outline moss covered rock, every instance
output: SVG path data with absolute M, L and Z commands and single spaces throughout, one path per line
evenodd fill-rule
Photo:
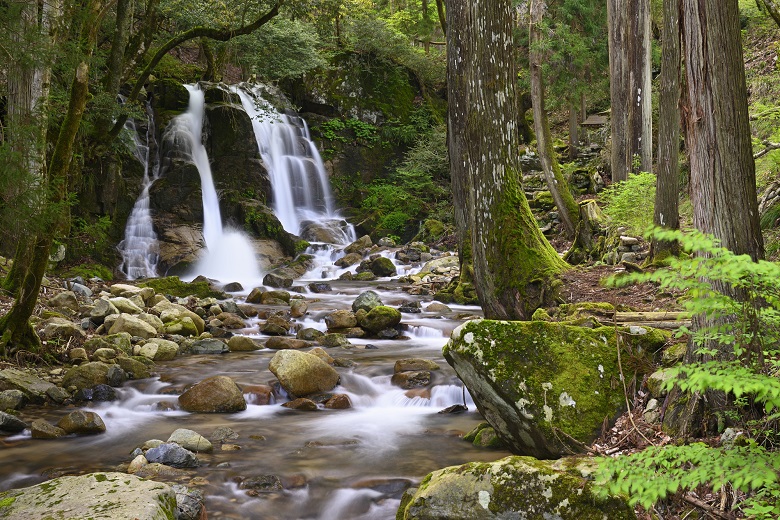
M 615 338 L 616 334 L 627 335 L 628 330 L 609 327 L 591 329 L 541 321 L 529 322 L 508 322 L 484 320 L 473 320 L 457 328 L 444 349 L 444 356 L 467 386 L 481 413 L 512 452 L 547 459 L 581 451 L 581 443 L 588 444 L 598 436 L 605 419 L 614 420 L 624 409 L 624 396 L 620 385 Z M 639 338 L 631 338 L 633 342 L 645 341 L 648 351 L 661 346 L 648 344 L 661 339 L 664 335 L 646 334 Z
M 471 520 L 513 518 L 521 518 L 529 520 L 566 519 L 591 520 L 627 520 L 636 518 L 632 508 L 620 497 L 599 498 L 592 493 L 592 485 L 585 476 L 593 470 L 589 465 L 576 459 L 564 459 L 557 461 L 542 461 L 529 457 L 512 456 L 493 462 L 473 463 L 441 469 L 426 476 L 418 489 L 407 491 L 396 516 L 397 520 Z
M 376 333 L 385 329 L 394 327 L 400 323 L 402 316 L 398 310 L 384 305 L 380 305 L 373 308 L 359 320 L 360 327 L 372 333 Z
M 140 283 L 140 287 L 149 287 L 154 289 L 156 293 L 180 297 L 194 296 L 198 298 L 206 298 L 210 297 L 223 298 L 226 296 L 222 291 L 213 290 L 206 281 L 185 282 L 174 276 L 150 279 Z

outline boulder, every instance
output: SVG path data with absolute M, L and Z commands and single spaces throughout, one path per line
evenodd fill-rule
M 213 449 L 212 443 L 204 437 L 192 430 L 181 428 L 174 431 L 168 439 L 167 442 L 177 444 L 183 448 L 193 452 L 211 452 Z
M 189 450 L 173 442 L 167 442 L 146 451 L 145 456 L 149 463 L 157 463 L 162 464 L 176 468 L 193 468 L 198 467 L 200 463 L 196 455 Z
M 92 388 L 99 384 L 110 384 L 109 377 L 109 372 L 114 365 L 97 361 L 82 364 L 78 366 L 71 368 L 66 372 L 63 378 L 63 385 L 65 388 L 74 387 L 79 390 L 87 388 Z
M 58 317 L 53 317 L 46 320 L 42 324 L 43 327 L 39 334 L 42 340 L 59 340 L 66 341 L 70 339 L 81 339 L 86 336 L 80 325 L 74 323 L 66 319 Z
M 206 339 L 195 340 L 188 349 L 189 352 L 193 354 L 220 354 L 229 352 L 229 349 L 226 343 L 216 338 L 204 338 Z
M 531 457 L 512 456 L 493 462 L 474 462 L 435 471 L 424 478 L 419 488 L 408 490 L 403 497 L 396 518 L 400 520 L 478 520 L 519 518 L 539 520 L 545 519 L 610 520 L 632 520 L 636 518 L 633 510 L 622 497 L 602 497 L 595 493 L 593 483 L 584 476 L 593 473 L 595 463 L 574 458 L 556 461 L 538 460 Z
M 279 290 L 273 290 L 262 293 L 261 299 L 261 303 L 267 304 L 269 300 L 280 300 L 287 304 L 290 302 L 291 297 L 289 291 Z
M 583 446 L 593 441 L 601 430 L 605 419 L 614 420 L 623 411 L 625 402 L 622 387 L 612 384 L 620 379 L 615 342 L 615 335 L 627 336 L 628 330 L 614 327 L 586 328 L 541 321 L 529 322 L 502 322 L 486 320 L 472 320 L 457 328 L 443 349 L 444 357 L 454 369 L 469 390 L 479 410 L 512 452 L 547 459 L 558 458 L 565 454 L 581 452 Z M 656 352 L 665 342 L 665 335 L 648 333 L 636 341 L 643 341 L 642 350 Z
M 32 422 L 30 427 L 31 431 L 31 437 L 34 439 L 55 439 L 63 437 L 68 434 L 64 430 L 50 423 L 44 419 L 37 419 Z M 0 508 L 0 515 L 2 512 L 2 508 Z M 1 492 L 0 496 L 2 496 Z
M 362 254 L 356 252 L 352 252 L 354 253 L 349 253 L 334 262 L 335 265 L 342 268 L 346 268 L 360 263 L 363 258 Z
M 116 359 L 116 364 L 127 374 L 130 379 L 144 379 L 152 376 L 150 366 L 154 365 L 153 363 L 145 358 L 135 357 L 121 357 Z M 147 360 L 145 363 L 139 359 Z M 150 365 L 146 363 L 152 363 Z
M 374 274 L 379 277 L 387 277 L 396 275 L 397 271 L 395 266 L 392 261 L 388 258 L 380 256 L 371 261 L 370 267 L 370 271 Z
M 123 332 L 129 333 L 132 336 L 137 336 L 146 339 L 157 336 L 157 330 L 151 325 L 142 320 L 138 317 L 132 314 L 122 313 L 113 323 L 109 330 L 109 334 L 115 334 Z
M 329 333 L 319 337 L 317 340 L 319 344 L 326 348 L 343 347 L 351 347 L 352 345 L 344 334 L 336 333 Z
M 368 290 L 361 293 L 352 303 L 352 312 L 358 312 L 361 308 L 367 312 L 374 308 L 383 304 L 378 294 L 372 290 Z
M 115 306 L 119 311 L 121 313 L 135 314 L 139 314 L 144 311 L 140 306 L 135 303 L 130 299 L 125 297 L 115 297 L 109 299 L 109 302 Z
M 106 427 L 101 417 L 96 413 L 89 411 L 78 410 L 70 413 L 61 419 L 56 425 L 68 434 L 87 435 L 103 433 L 106 431 Z
M 203 319 L 194 312 L 181 305 L 173 303 L 167 300 L 163 300 L 155 304 L 151 309 L 151 313 L 159 316 L 164 323 L 180 320 L 185 317 L 189 317 L 192 321 L 197 329 L 197 335 L 202 334 L 205 329 L 205 323 Z
M 29 487 L 11 490 L 0 493 L 0 517 L 22 520 L 35 520 L 45 518 L 73 518 L 157 520 L 176 517 L 176 497 L 172 489 L 166 484 L 154 481 L 149 481 L 124 473 L 107 472 L 57 478 Z
M 231 337 L 228 341 L 227 345 L 230 352 L 253 351 L 261 349 L 263 347 L 259 343 L 250 337 L 237 335 Z
M 30 426 L 22 420 L 11 414 L 0 411 L 0 432 L 7 433 L 19 433 Z
M 440 369 L 439 365 L 435 362 L 431 360 L 418 358 L 404 358 L 406 359 L 396 360 L 394 367 L 394 373 L 412 371 L 416 371 L 427 370 L 427 371 Z
M 261 287 L 254 287 L 247 296 L 245 302 L 251 304 L 257 304 L 261 303 L 262 299 L 262 294 L 267 291 Z
M 275 336 L 268 339 L 265 345 L 266 348 L 275 350 L 290 349 L 298 349 L 310 346 L 310 343 L 306 341 L 288 337 Z
M 360 327 L 370 332 L 375 333 L 390 328 L 394 327 L 400 323 L 402 316 L 398 310 L 388 306 L 381 305 L 371 309 L 359 323 Z
M 292 326 L 292 325 L 287 319 L 282 316 L 276 315 L 271 315 L 259 328 L 260 332 L 270 335 L 284 336 L 288 334 Z
M 134 286 L 129 284 L 124 284 L 119 283 L 113 284 L 110 288 L 110 294 L 115 297 L 130 297 L 142 294 L 143 288 Z
M 296 337 L 298 339 L 309 341 L 316 341 L 324 335 L 323 331 L 309 327 L 307 327 L 302 329 L 297 332 Z
M 312 282 L 307 285 L 309 290 L 314 293 L 327 293 L 332 291 L 332 287 L 329 283 L 325 282 Z
M 447 313 L 452 312 L 452 309 L 448 306 L 444 304 L 438 302 L 434 302 L 430 304 L 425 308 L 425 312 L 438 313 Z
M 179 345 L 172 341 L 159 338 L 152 338 L 143 345 L 139 351 L 139 355 L 154 361 L 166 361 L 174 359 L 179 352 Z
M 308 353 L 316 356 L 330 365 L 333 365 L 335 359 L 329 355 L 325 350 L 320 347 L 315 347 Z
M 0 392 L 0 411 L 5 410 L 19 410 L 27 403 L 28 399 L 22 391 L 15 389 L 11 389 Z
M 338 384 L 340 376 L 336 370 L 318 357 L 308 353 L 295 350 L 279 350 L 269 362 L 269 370 L 278 378 L 281 385 L 288 393 L 297 396 L 305 396 L 316 393 L 330 391 Z
M 365 250 L 369 249 L 373 244 L 371 239 L 369 235 L 364 235 L 344 248 L 344 252 L 348 254 L 351 253 L 361 253 Z
M 327 315 L 324 320 L 329 331 L 341 329 L 352 328 L 357 325 L 357 318 L 353 312 L 345 310 L 336 310 Z
M 191 412 L 222 413 L 229 413 L 246 410 L 246 404 L 242 391 L 233 380 L 225 376 L 214 376 L 203 380 L 188 389 L 178 397 L 178 402 L 182 409 Z
M 394 385 L 404 389 L 410 389 L 428 386 L 431 382 L 431 372 L 426 370 L 419 370 L 421 371 L 398 372 L 394 374 L 391 379 L 391 383 Z
M 10 369 L 0 370 L 0 384 L 7 388 L 18 390 L 24 394 L 26 398 L 35 403 L 42 403 L 47 399 L 48 395 L 56 386 L 50 382 L 41 379 L 31 373 L 16 369 Z
M 72 291 L 65 291 L 54 296 L 48 300 L 48 304 L 53 308 L 59 310 L 64 310 L 73 312 L 77 312 L 79 309 L 79 303 L 74 292 Z
M 348 395 L 344 394 L 336 394 L 325 402 L 325 409 L 348 409 L 352 408 L 352 404 L 350 399 Z
M 200 335 L 199 330 L 194 320 L 190 316 L 185 316 L 177 319 L 170 320 L 165 323 L 164 330 L 167 334 L 174 335 L 187 336 L 191 337 Z
M 131 341 L 131 335 L 126 332 L 115 334 L 104 336 L 96 336 L 84 342 L 83 347 L 87 353 L 92 354 L 100 349 L 107 348 L 113 349 L 118 353 L 122 353 L 125 355 L 131 355 L 133 351 Z
M 295 299 L 290 302 L 290 315 L 294 318 L 299 318 L 305 315 L 308 309 L 308 305 L 306 301 L 302 299 Z
M 290 401 L 282 404 L 283 407 L 301 411 L 314 411 L 318 410 L 317 404 L 313 401 L 309 399 L 305 398 L 297 398 Z
M 94 305 L 90 312 L 89 316 L 92 321 L 97 324 L 102 324 L 107 316 L 120 314 L 119 310 L 107 299 L 102 298 L 95 300 Z
M 285 271 L 273 271 L 265 275 L 263 279 L 263 284 L 272 287 L 282 288 L 291 287 L 293 283 L 293 278 L 290 274 Z

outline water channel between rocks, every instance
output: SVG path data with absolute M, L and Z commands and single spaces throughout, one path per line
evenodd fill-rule
M 194 414 L 176 410 L 160 411 L 159 403 L 175 404 L 184 387 L 216 374 L 229 376 L 242 386 L 273 383 L 275 378 L 267 366 L 275 351 L 183 356 L 157 365 L 160 378 L 126 382 L 118 402 L 90 406 L 106 422 L 107 433 L 91 437 L 71 437 L 55 441 L 32 440 L 28 434 L 5 439 L 0 456 L 0 490 L 31 485 L 59 475 L 114 470 L 132 459 L 131 452 L 149 439 L 166 440 L 176 428 L 189 428 L 209 438 L 218 427 L 231 427 L 240 437 L 226 442 L 241 447 L 233 451 L 222 450 L 218 441 L 212 454 L 197 454 L 202 466 L 184 471 L 181 477 L 159 480 L 181 483 L 203 491 L 209 518 L 273 519 L 393 519 L 404 489 L 417 484 L 429 471 L 466 462 L 495 460 L 509 454 L 504 451 L 478 449 L 460 438 L 482 420 L 467 393 L 468 412 L 461 414 L 438 414 L 445 407 L 463 402 L 463 386 L 442 356 L 441 349 L 453 329 L 462 322 L 453 317 L 480 313 L 477 307 L 454 307 L 452 316 L 441 317 L 428 313 L 402 315 L 408 339 L 394 340 L 353 339 L 356 349 L 327 349 L 330 356 L 350 359 L 357 364 L 351 369 L 339 368 L 342 383 L 333 392 L 349 394 L 354 408 L 345 410 L 294 411 L 281 407 L 281 402 L 263 406 L 250 404 L 245 412 L 230 414 Z M 370 286 L 351 282 L 332 281 L 333 293 L 306 295 L 310 312 L 298 322 L 323 330 L 325 312 L 349 308 L 356 295 Z M 440 364 L 428 389 L 408 391 L 390 385 L 395 360 L 412 357 L 430 359 Z M 238 486 L 240 479 L 276 474 L 286 489 L 252 496 Z M 28 421 L 42 417 L 54 422 L 71 410 L 27 407 L 22 418 Z M 386 305 L 396 306 L 411 298 L 390 283 L 377 291 Z M 251 335 L 258 330 L 254 327 L 241 332 Z

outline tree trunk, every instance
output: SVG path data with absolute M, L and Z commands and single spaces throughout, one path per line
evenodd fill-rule
M 780 5 L 777 1 L 773 0 L 761 0 L 761 1 L 768 12 L 777 25 L 780 26 Z
M 446 37 L 447 30 L 446 13 L 445 15 L 444 0 L 436 0 L 437 11 L 439 22 L 443 33 Z
M 462 237 L 469 231 L 473 259 L 475 287 L 485 316 L 492 319 L 528 319 L 536 308 L 554 298 L 555 277 L 567 267 L 540 232 L 521 189 L 517 161 L 517 122 L 516 72 L 512 37 L 513 15 L 510 3 L 498 0 L 475 0 L 471 2 L 452 2 L 447 9 L 448 43 L 448 109 L 450 136 L 449 147 L 454 194 L 470 183 L 472 189 L 454 196 L 456 209 L 466 196 L 471 210 L 465 213 L 471 222 L 458 221 Z
M 654 211 L 654 225 L 670 229 L 679 229 L 679 191 L 680 97 L 681 56 L 679 16 L 680 10 L 680 0 L 664 0 L 664 7 L 662 37 L 662 67 L 660 81 L 658 136 L 657 178 Z M 651 247 L 651 259 L 662 260 L 670 255 L 676 256 L 679 251 L 677 243 L 653 240 Z
M 547 7 L 545 0 L 532 0 L 530 6 L 530 22 L 529 26 L 530 44 L 529 64 L 531 93 L 534 121 L 534 130 L 536 134 L 538 152 L 548 188 L 558 209 L 560 218 L 567 236 L 571 241 L 575 238 L 579 221 L 579 208 L 560 169 L 553 147 L 549 123 L 545 107 L 544 81 L 542 69 L 543 54 L 541 50 L 542 38 L 540 27 Z
M 116 7 L 115 32 L 113 36 L 110 52 L 106 65 L 106 74 L 102 85 L 105 92 L 111 95 L 118 95 L 121 84 L 124 70 L 124 60 L 129 39 L 134 5 L 134 0 L 117 0 Z M 112 121 L 106 117 L 101 117 L 95 124 L 95 136 L 102 140 L 106 137 L 112 125 Z
M 574 161 L 579 154 L 579 126 L 578 115 L 579 107 L 573 102 L 571 102 L 569 108 L 569 160 Z
M 625 180 L 629 172 L 652 171 L 652 119 L 650 89 L 651 74 L 650 65 L 650 27 L 649 0 L 607 0 L 609 43 L 612 153 L 611 164 L 613 182 Z

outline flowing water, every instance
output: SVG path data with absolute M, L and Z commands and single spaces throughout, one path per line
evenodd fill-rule
M 157 153 L 157 144 L 155 140 L 155 128 L 150 105 L 147 103 L 146 110 L 147 117 L 146 130 L 143 140 L 139 134 L 135 123 L 131 118 L 127 121 L 126 128 L 131 136 L 134 144 L 134 155 L 144 169 L 141 192 L 127 220 L 124 238 L 117 247 L 122 257 L 122 263 L 119 270 L 126 275 L 128 280 L 157 276 L 157 236 L 154 230 L 150 210 L 150 202 L 149 191 L 150 187 L 159 176 L 159 157 Z
M 231 427 L 240 437 L 230 442 L 241 449 L 223 452 L 217 442 L 213 454 L 199 454 L 201 467 L 185 471 L 178 481 L 204 491 L 209 518 L 346 520 L 351 519 L 393 519 L 404 489 L 417 484 L 429 471 L 469 461 L 499 459 L 507 452 L 477 449 L 459 438 L 482 420 L 450 367 L 440 354 L 446 337 L 459 322 L 424 314 L 404 314 L 407 340 L 352 340 L 357 345 L 377 348 L 329 349 L 330 355 L 355 361 L 353 369 L 339 368 L 341 383 L 333 392 L 348 394 L 354 408 L 345 410 L 292 411 L 280 405 L 286 399 L 267 405 L 250 404 L 245 412 L 230 414 L 194 414 L 176 410 L 176 396 L 187 386 L 214 374 L 228 375 L 242 386 L 273 383 L 276 379 L 267 367 L 274 351 L 188 356 L 158 364 L 160 377 L 125 384 L 118 402 L 88 406 L 103 417 L 108 432 L 94 437 L 74 437 L 53 441 L 31 440 L 28 434 L 7 439 L 0 455 L 0 489 L 29 485 L 63 473 L 113 470 L 132 459 L 131 452 L 149 439 L 166 439 L 177 428 L 190 428 L 209 438 L 218 427 Z M 442 368 L 434 373 L 433 385 L 427 389 L 406 391 L 389 384 L 396 359 L 417 357 L 435 360 Z M 325 329 L 323 317 L 331 309 L 349 308 L 356 295 L 369 286 L 335 281 L 333 293 L 309 295 L 310 311 L 300 324 Z M 285 490 L 251 496 L 239 486 L 240 479 L 274 474 L 281 479 Z M 41 416 L 54 422 L 71 410 L 28 407 L 22 411 L 26 421 Z M 392 287 L 379 291 L 385 304 L 396 305 L 410 297 Z M 446 406 L 462 403 L 464 398 L 470 410 L 462 414 L 438 414 Z M 459 312 L 479 312 L 474 308 L 461 308 Z

